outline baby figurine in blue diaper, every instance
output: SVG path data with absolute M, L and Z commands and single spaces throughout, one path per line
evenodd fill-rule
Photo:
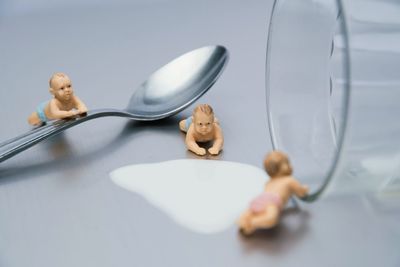
M 42 103 L 37 107 L 36 111 L 31 114 L 28 119 L 29 124 L 36 126 L 42 125 L 43 124 L 50 120 L 61 119 L 72 117 L 79 115 L 83 115 L 87 113 L 87 108 L 83 102 L 76 96 L 74 95 L 71 81 L 67 75 L 63 73 L 56 73 L 52 75 L 49 81 L 49 90 L 53 97 L 50 101 Z
M 208 152 L 213 155 L 217 155 L 222 150 L 223 142 L 223 135 L 217 119 L 214 115 L 212 107 L 207 104 L 201 104 L 196 107 L 193 112 L 192 116 L 184 120 L 180 121 L 179 126 L 181 130 L 186 133 L 186 137 L 185 142 L 188 149 L 198 155 L 206 155 L 206 150 L 198 145 L 198 142 L 206 142 L 213 141 L 212 147 L 208 149 Z

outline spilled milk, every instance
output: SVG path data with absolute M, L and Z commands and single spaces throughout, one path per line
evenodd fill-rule
M 156 163 L 132 165 L 119 168 L 110 173 L 111 178 L 114 183 L 145 198 L 151 205 L 161 210 L 179 225 L 198 233 L 217 233 L 225 230 L 234 224 L 240 215 L 247 207 L 249 202 L 263 190 L 264 185 L 268 178 L 265 172 L 261 169 L 250 165 L 225 161 L 183 159 Z

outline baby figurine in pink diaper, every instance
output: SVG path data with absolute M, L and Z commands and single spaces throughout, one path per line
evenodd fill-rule
M 239 220 L 239 225 L 240 229 L 244 234 L 248 235 L 252 233 L 257 229 L 261 228 L 266 229 L 271 228 L 277 225 L 280 217 L 281 211 L 285 206 L 290 197 L 293 195 L 300 197 L 306 196 L 308 192 L 308 187 L 301 184 L 294 178 L 292 176 L 292 169 L 287 155 L 279 151 L 273 151 L 267 155 L 264 161 L 264 166 L 271 179 L 266 184 L 263 192 L 251 202 L 248 209 L 241 216 Z

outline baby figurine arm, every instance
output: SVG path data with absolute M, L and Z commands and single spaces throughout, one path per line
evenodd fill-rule
M 206 154 L 206 150 L 203 148 L 199 147 L 197 143 L 196 142 L 194 135 L 194 130 L 192 124 L 188 129 L 185 142 L 188 149 L 189 150 L 199 155 L 204 155 Z
M 87 112 L 88 110 L 85 104 L 76 96 L 74 96 L 75 107 L 79 112 L 79 114 L 82 114 Z
M 301 197 L 299 198 L 306 196 L 308 193 L 308 186 L 307 186 L 300 184 L 297 180 L 293 179 L 292 179 L 290 184 L 292 192 L 298 197 Z
M 51 119 L 61 119 L 74 116 L 79 114 L 79 111 L 75 110 L 71 110 L 67 111 L 61 110 L 60 109 L 57 105 L 55 100 L 54 99 L 50 101 L 49 106 L 49 112 L 48 117 Z
M 214 122 L 214 126 L 215 136 L 214 142 L 212 147 L 207 150 L 213 155 L 217 155 L 222 149 L 224 140 L 223 137 L 222 130 L 219 125 L 218 122 Z

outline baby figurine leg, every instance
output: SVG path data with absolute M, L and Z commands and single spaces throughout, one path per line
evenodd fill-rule
M 186 125 L 186 119 L 182 120 L 179 122 L 179 124 L 180 130 L 184 132 L 187 132 Z
M 36 111 L 33 112 L 28 118 L 28 123 L 34 126 L 39 126 L 46 123 L 47 122 L 47 118 L 45 113 L 45 109 L 48 103 L 46 102 L 44 102 L 37 106 Z
M 34 126 L 37 126 L 42 124 L 43 123 L 40 119 L 37 114 L 37 112 L 33 112 L 29 117 L 28 119 L 28 123 Z
M 253 213 L 249 210 L 247 210 L 241 215 L 238 222 L 240 230 L 244 233 L 246 234 L 250 234 L 247 232 L 251 232 L 252 231 L 250 223 L 251 218 L 252 214 Z
M 265 211 L 251 218 L 250 223 L 250 228 L 251 232 L 258 228 L 267 229 L 271 228 L 277 225 L 279 221 L 280 211 L 279 207 L 275 205 L 268 205 L 265 210 Z

